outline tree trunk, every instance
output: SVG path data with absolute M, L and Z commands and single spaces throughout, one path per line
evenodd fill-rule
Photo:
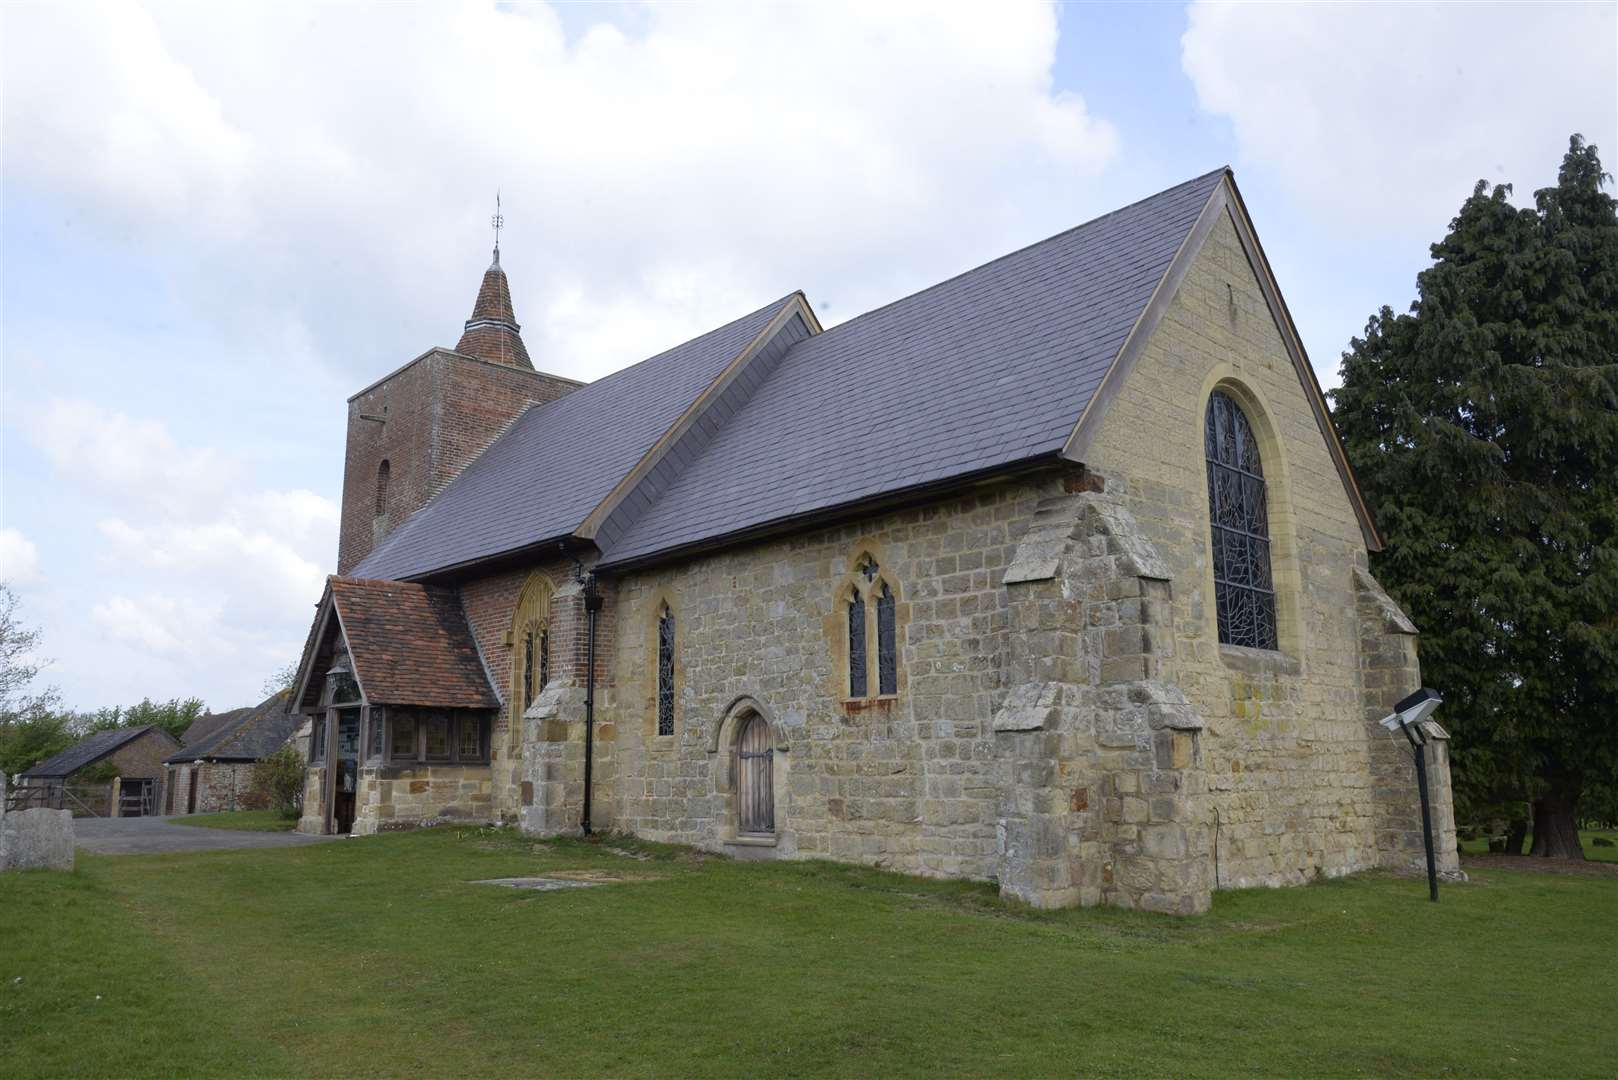
M 1506 837 L 1504 854 L 1519 856 L 1523 854 L 1524 842 L 1528 833 L 1528 823 L 1526 819 L 1516 818 L 1510 821 Z
M 1545 796 L 1534 800 L 1533 807 L 1534 828 L 1531 856 L 1581 860 L 1585 858 L 1577 831 L 1576 798 L 1570 798 L 1560 791 L 1554 789 Z

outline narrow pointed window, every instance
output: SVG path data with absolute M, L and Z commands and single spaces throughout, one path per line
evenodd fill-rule
M 550 680 L 550 656 L 548 627 L 543 626 L 539 629 L 538 642 L 538 691 L 543 692 Z
M 897 694 L 897 665 L 895 599 L 888 585 L 883 583 L 877 602 L 877 625 L 879 693 L 883 695 Z
M 387 513 L 391 468 L 389 460 L 385 459 L 378 466 L 376 485 L 374 515 L 380 517 Z
M 674 616 L 667 604 L 662 607 L 658 622 L 658 657 L 657 732 L 661 737 L 674 735 L 674 669 L 675 625 Z
M 1218 631 L 1220 643 L 1269 650 L 1278 648 L 1275 594 L 1271 569 L 1266 487 L 1256 439 L 1245 413 L 1233 398 L 1218 390 L 1211 395 L 1205 420 L 1205 451 L 1211 522 L 1212 557 Z
M 522 699 L 524 712 L 532 704 L 535 694 L 534 676 L 535 672 L 536 640 L 534 632 L 531 628 L 524 634 L 523 643 L 522 670 Z
M 852 593 L 848 607 L 848 655 L 849 697 L 854 698 L 864 698 L 868 692 L 866 611 L 864 598 L 857 590 Z

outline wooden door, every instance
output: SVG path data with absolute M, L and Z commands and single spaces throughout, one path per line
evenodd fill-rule
M 773 752 L 768 724 L 756 713 L 745 725 L 738 739 L 736 799 L 739 831 L 744 834 L 773 834 L 775 828 L 773 790 Z

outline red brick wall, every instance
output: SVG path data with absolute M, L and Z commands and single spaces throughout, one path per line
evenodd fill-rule
M 587 623 L 582 597 L 567 594 L 575 570 L 571 559 L 556 559 L 470 581 L 461 586 L 461 596 L 470 624 L 495 684 L 507 706 L 496 720 L 495 731 L 506 732 L 509 726 L 513 647 L 508 642 L 516 606 L 529 575 L 536 571 L 546 574 L 560 594 L 553 598 L 551 617 L 551 668 L 554 679 L 572 679 L 582 686 L 588 646 Z M 612 674 L 611 658 L 616 638 L 615 606 L 609 584 L 604 591 L 605 603 L 597 619 L 596 686 L 605 689 Z
M 337 572 L 346 574 L 368 554 L 379 540 L 446 485 L 530 405 L 556 400 L 580 384 L 541 373 L 495 364 L 436 349 L 350 399 Z M 378 468 L 383 460 L 389 461 L 390 475 L 386 513 L 379 518 L 375 513 Z M 361 416 L 386 417 L 383 423 Z

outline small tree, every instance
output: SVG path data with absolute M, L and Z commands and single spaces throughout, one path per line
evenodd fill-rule
M 251 783 L 254 798 L 286 817 L 297 817 L 301 811 L 305 781 L 305 761 L 295 746 L 289 743 L 260 760 L 254 767 Z
M 22 771 L 70 746 L 76 738 L 68 718 L 59 712 L 59 695 L 53 687 L 34 693 L 30 688 L 44 664 L 35 655 L 42 637 L 38 630 L 24 625 L 18 616 L 18 598 L 4 582 L 0 582 L 0 772 L 10 775 Z
M 1554 186 L 1536 192 L 1532 210 L 1511 205 L 1508 186 L 1477 185 L 1417 280 L 1419 300 L 1405 316 L 1383 307 L 1343 356 L 1341 388 L 1334 393 L 1335 418 L 1387 542 L 1372 569 L 1422 628 L 1421 659 L 1427 681 L 1445 694 L 1444 723 L 1452 729 L 1457 801 L 1481 808 L 1532 801 L 1535 855 L 1583 858 L 1576 827 L 1585 792 L 1604 798 L 1618 767 L 1618 726 L 1612 719 L 1618 692 L 1618 215 L 1595 149 L 1574 135 Z
M 262 685 L 262 691 L 267 697 L 283 691 L 289 691 L 292 687 L 297 674 L 299 661 L 291 661 L 274 672 Z

